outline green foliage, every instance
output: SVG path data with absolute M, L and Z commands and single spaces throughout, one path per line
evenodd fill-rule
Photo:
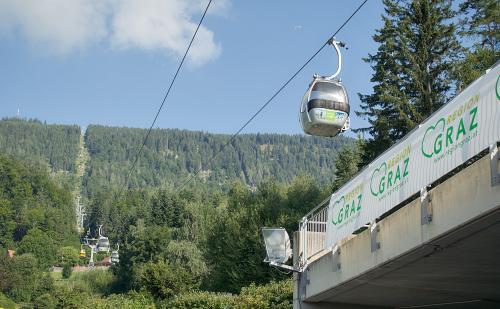
M 500 37 L 500 27 L 499 23 L 500 17 L 500 3 L 496 0 L 465 0 L 460 5 L 459 9 L 462 16 L 460 31 L 460 34 L 465 37 L 476 39 L 475 47 L 484 49 L 498 53 Z
M 224 151 L 212 160 L 213 156 L 222 150 L 229 136 L 202 132 L 193 132 L 184 130 L 160 129 L 152 130 L 135 169 L 129 179 L 129 183 L 125 184 L 127 173 L 135 158 L 137 145 L 141 144 L 146 133 L 146 129 L 119 128 L 91 125 L 86 130 L 85 140 L 91 157 L 90 164 L 85 177 L 86 194 L 92 196 L 97 192 L 114 188 L 121 188 L 126 185 L 130 188 L 178 187 L 186 181 L 188 176 L 201 168 L 200 176 L 189 184 L 194 187 L 204 183 L 215 188 L 227 188 L 231 181 L 238 179 L 249 186 L 255 186 L 265 179 L 272 177 L 281 182 L 289 182 L 297 175 L 304 172 L 313 175 L 322 183 L 330 182 L 336 151 L 344 144 L 349 142 L 350 138 L 338 137 L 331 139 L 273 134 L 247 134 L 238 136 L 234 142 L 225 147 Z
M 264 226 L 281 226 L 288 229 L 290 233 L 297 229 L 299 218 L 310 209 L 317 205 L 325 196 L 312 179 L 304 176 L 296 179 L 291 185 L 283 186 L 271 181 L 262 183 L 255 193 L 236 184 L 229 192 L 227 208 L 216 209 L 217 215 L 215 220 L 208 230 L 208 237 L 206 243 L 206 257 L 210 272 L 207 281 L 207 285 L 211 290 L 236 293 L 243 287 L 252 283 L 263 284 L 273 279 L 281 279 L 285 277 L 281 274 L 273 271 L 263 261 L 265 253 L 260 234 L 260 228 Z
M 352 178 L 358 171 L 361 163 L 361 159 L 364 143 L 360 138 L 355 144 L 349 145 L 344 146 L 340 151 L 337 159 L 335 163 L 335 178 L 332 185 L 332 191 L 335 192 Z
M 164 259 L 166 250 L 171 237 L 171 230 L 167 227 L 157 226 L 145 227 L 145 223 L 142 219 L 138 219 L 136 225 L 131 227 L 125 243 L 120 248 L 120 262 L 114 270 L 118 277 L 119 282 L 124 289 L 131 289 L 137 279 L 136 274 L 141 265 L 148 262 L 155 262 Z
M 485 48 L 480 47 L 475 50 L 465 53 L 465 58 L 457 63 L 455 71 L 453 72 L 457 80 L 458 80 L 459 88 L 464 88 L 466 87 L 485 73 L 486 70 L 493 66 L 500 56 L 500 51 L 495 52 Z
M 189 309 L 193 308 L 202 309 L 225 309 L 234 308 L 230 305 L 233 303 L 233 297 L 229 294 L 221 293 L 217 293 L 202 291 L 194 291 L 177 295 L 173 298 L 165 303 L 161 308 L 176 309 Z
M 9 154 L 21 159 L 45 163 L 54 171 L 62 170 L 76 172 L 76 159 L 78 152 L 78 146 L 80 135 L 80 128 L 76 125 L 49 125 L 36 120 L 25 120 L 13 118 L 0 119 L 0 148 L 2 153 Z
M 153 224 L 164 224 L 170 227 L 175 228 L 181 228 L 189 216 L 185 209 L 186 200 L 180 198 L 178 194 L 173 194 L 165 190 L 161 190 L 153 196 L 151 203 L 151 216 Z
M 69 266 L 74 266 L 78 264 L 79 260 L 79 251 L 77 248 L 69 246 L 64 246 L 66 247 L 60 247 L 58 250 L 57 257 L 59 260 L 61 266 L 67 264 L 71 265 Z
M 57 299 L 50 294 L 49 293 L 45 293 L 36 298 L 33 303 L 34 304 L 34 308 L 39 309 L 53 309 L 57 308 Z
M 284 281 L 274 282 L 260 286 L 253 284 L 242 289 L 240 295 L 236 297 L 234 303 L 235 303 L 234 308 L 277 309 L 285 309 L 292 308 L 293 294 L 293 281 L 289 279 Z
M 193 243 L 188 241 L 182 240 L 179 241 L 173 240 L 169 242 L 166 251 L 166 257 L 171 264 L 177 266 L 181 267 L 185 267 L 193 276 L 193 277 L 198 279 L 198 281 L 202 279 L 206 274 L 208 270 L 204 260 L 202 251 Z
M 70 278 L 70 277 L 72 273 L 72 268 L 71 264 L 67 263 L 66 262 L 63 266 L 62 273 L 62 278 L 66 279 Z
M 94 297 L 97 297 L 97 295 L 88 294 L 79 290 L 75 290 L 69 286 L 68 287 L 58 288 L 54 290 L 51 294 L 56 300 L 56 308 L 71 308 L 73 309 L 86 308 L 87 304 L 91 302 Z
M 94 270 L 82 272 L 73 272 L 70 278 L 58 283 L 59 286 L 66 286 L 71 287 L 72 291 L 76 291 L 80 293 L 86 293 L 94 295 L 108 294 L 113 292 L 114 287 L 116 279 L 112 272 L 105 270 L 94 269 Z
M 39 264 L 42 269 L 47 269 L 54 264 L 57 258 L 56 253 L 57 253 L 57 249 L 56 245 L 52 239 L 46 233 L 42 231 L 37 228 L 32 228 L 23 238 L 19 244 L 17 252 L 19 254 L 28 253 L 32 253 L 37 259 Z
M 0 293 L 0 308 L 9 309 L 15 309 L 16 307 L 16 306 L 15 302 L 10 299 L 5 295 L 2 293 Z
M 94 309 L 113 309 L 117 308 L 132 309 L 152 309 L 156 308 L 154 301 L 151 297 L 147 297 L 142 293 L 130 293 L 126 294 L 112 294 L 105 298 L 93 298 L 92 300 L 88 300 L 84 307 L 85 308 Z
M 170 298 L 180 293 L 195 289 L 199 285 L 191 273 L 187 270 L 180 266 L 172 265 L 167 262 L 161 260 L 157 262 L 149 262 L 140 266 L 138 277 L 139 285 L 157 298 L 164 299 Z
M 460 5 L 461 20 L 459 33 L 463 39 L 473 42 L 472 48 L 465 49 L 463 59 L 456 63 L 453 73 L 458 82 L 458 87 L 460 90 L 465 87 L 484 74 L 485 70 L 491 67 L 497 62 L 500 57 L 500 28 L 499 24 L 500 16 L 500 3 L 495 0 L 465 0 Z
M 356 131 L 368 132 L 371 136 L 364 148 L 363 155 L 364 164 L 368 163 L 415 127 L 419 123 L 447 102 L 451 95 L 450 90 L 453 66 L 458 56 L 459 48 L 453 21 L 455 15 L 451 7 L 451 2 L 446 0 L 403 0 L 384 0 L 385 13 L 382 17 L 383 25 L 373 37 L 379 46 L 376 54 L 368 56 L 365 61 L 371 65 L 374 72 L 371 81 L 375 84 L 372 94 L 359 96 L 362 102 L 361 110 L 356 113 L 370 122 L 368 127 Z
M 33 229 L 37 230 L 23 242 L 33 242 L 34 248 L 30 248 L 27 244 L 22 248 L 20 252 L 34 252 L 36 256 L 40 258 L 44 255 L 41 242 L 46 240 L 51 252 L 53 244 L 73 243 L 77 238 L 74 228 L 74 217 L 73 200 L 71 194 L 67 189 L 57 186 L 50 178 L 46 170 L 35 164 L 18 161 L 11 157 L 0 155 L 0 219 L 4 222 L 0 226 L 0 246 L 7 247 L 12 247 Z M 45 263 L 52 260 L 43 258 L 40 262 Z
M 39 263 L 34 255 L 30 254 L 23 254 L 21 255 L 16 255 L 12 258 L 4 255 L 0 256 L 0 292 L 4 293 L 17 302 L 28 302 L 47 292 L 51 291 L 53 284 L 51 277 L 40 269 Z

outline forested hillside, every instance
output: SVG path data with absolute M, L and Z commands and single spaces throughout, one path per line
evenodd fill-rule
M 177 186 L 185 182 L 189 175 L 201 169 L 198 180 L 227 188 L 231 180 L 239 179 L 249 186 L 255 186 L 265 179 L 273 178 L 280 182 L 288 183 L 295 177 L 303 173 L 311 175 L 322 184 L 329 183 L 332 179 L 335 159 L 338 151 L 344 144 L 350 142 L 350 138 L 340 137 L 329 139 L 278 134 L 247 134 L 239 136 L 221 152 L 224 145 L 229 138 L 229 135 L 170 129 L 157 129 L 152 131 L 128 183 L 128 188 L 148 188 Z M 126 176 L 148 130 L 142 129 L 122 128 L 92 125 L 87 128 L 85 139 L 91 158 L 84 184 L 90 195 L 102 188 L 109 188 L 125 186 Z M 220 152 L 219 156 L 213 157 Z
M 78 243 L 78 236 L 74 228 L 74 213 L 72 196 L 68 188 L 63 188 L 54 183 L 45 169 L 33 163 L 25 161 L 19 161 L 10 156 L 0 155 L 0 223 L 0 248 L 15 248 L 19 246 L 19 250 L 36 254 L 49 255 L 45 250 L 51 251 L 51 246 L 66 245 Z M 35 242 L 40 241 L 37 248 L 30 247 L 24 244 L 30 237 L 35 238 Z M 56 256 L 50 256 L 49 266 Z M 49 240 L 44 243 L 39 239 Z M 38 249 L 41 252 L 31 252 Z
M 252 187 L 257 186 L 261 181 L 272 178 L 279 182 L 288 183 L 296 176 L 302 174 L 309 174 L 322 184 L 330 183 L 335 169 L 335 159 L 340 148 L 352 140 L 345 137 L 326 139 L 299 135 L 269 134 L 245 134 L 238 137 L 221 152 L 230 135 L 172 129 L 154 129 L 151 133 L 133 172 L 129 177 L 128 188 L 141 188 L 176 187 L 184 183 L 192 175 L 200 169 L 197 180 L 213 187 L 228 189 L 231 182 L 237 179 Z M 79 147 L 80 128 L 76 125 L 49 125 L 37 120 L 26 120 L 12 118 L 0 120 L 0 153 L 13 155 L 18 158 L 47 164 L 54 172 L 63 171 L 76 172 Z M 84 195 L 91 196 L 103 188 L 108 189 L 124 188 L 127 174 L 147 133 L 145 129 L 92 125 L 87 128 L 84 141 L 90 157 L 83 180 L 82 188 Z
M 43 123 L 37 120 L 25 120 L 14 118 L 7 118 L 0 121 L 0 153 L 13 155 L 18 158 L 45 163 L 49 165 L 53 171 L 76 171 L 76 160 L 78 152 L 78 146 L 80 134 L 80 128 L 76 125 L 51 125 Z

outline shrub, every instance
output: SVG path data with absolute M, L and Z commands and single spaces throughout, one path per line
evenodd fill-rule
M 84 308 L 84 306 L 88 301 L 94 297 L 94 296 L 88 293 L 83 292 L 79 291 L 76 291 L 69 287 L 62 288 L 57 288 L 53 294 L 54 298 L 55 298 L 57 303 L 56 308 Z
M 60 266 L 64 266 L 64 264 L 69 264 L 72 266 L 78 264 L 79 260 L 79 250 L 75 248 L 70 246 L 65 246 L 67 247 L 61 247 L 59 248 L 57 256 L 62 260 L 57 264 Z
M 189 271 L 179 266 L 170 265 L 170 264 L 164 261 L 160 261 L 155 263 L 149 262 L 141 266 L 138 277 L 139 285 L 143 287 L 155 297 L 162 299 L 167 299 L 173 297 L 174 295 L 194 289 L 197 285 L 197 281 Z
M 47 269 L 55 263 L 57 254 L 57 250 L 53 240 L 48 234 L 36 228 L 30 230 L 23 238 L 19 244 L 16 254 L 31 253 L 37 258 L 39 266 L 43 269 Z
M 109 271 L 105 270 L 100 270 L 96 269 L 91 271 L 83 272 L 74 272 L 72 276 L 64 284 L 69 287 L 78 292 L 92 294 L 109 294 L 113 291 L 113 287 L 115 282 L 115 278 L 113 274 Z
M 9 309 L 15 309 L 16 307 L 16 306 L 15 302 L 10 299 L 6 296 L 4 294 L 0 293 L 0 308 Z
M 128 294 L 112 294 L 105 298 L 94 298 L 85 304 L 85 308 L 94 309 L 113 309 L 117 308 L 132 309 L 152 309 L 156 308 L 154 301 L 152 299 L 146 298 L 132 297 Z
M 0 268 L 0 273 L 4 273 L 6 280 L 2 280 L 5 285 L 3 288 L 5 293 L 14 300 L 18 302 L 28 302 L 45 293 L 49 293 L 53 288 L 53 281 L 48 273 L 44 273 L 39 269 L 37 259 L 31 254 L 22 254 L 11 259 L 5 260 Z
M 203 291 L 196 292 L 184 293 L 174 297 L 172 300 L 165 302 L 163 308 L 174 309 L 189 309 L 193 308 L 202 309 L 222 309 L 231 308 L 231 304 L 233 300 L 233 296 L 229 294 L 207 292 Z
M 234 308 L 279 309 L 292 308 L 293 302 L 293 281 L 289 279 L 284 281 L 274 282 L 260 286 L 253 284 L 247 287 L 242 288 L 240 295 L 235 298 Z
M 57 299 L 52 296 L 51 294 L 45 293 L 36 298 L 33 304 L 34 308 L 47 309 L 55 309 L 57 305 Z
M 70 277 L 72 273 L 72 267 L 69 263 L 65 263 L 62 270 L 62 277 L 66 279 L 70 278 Z

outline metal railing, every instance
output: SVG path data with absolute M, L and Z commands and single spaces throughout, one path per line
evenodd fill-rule
M 330 197 L 329 197 L 317 206 L 306 215 L 302 219 L 299 224 L 300 238 L 300 263 L 302 267 L 306 267 L 313 257 L 326 249 L 326 230 L 328 218 L 328 208 Z

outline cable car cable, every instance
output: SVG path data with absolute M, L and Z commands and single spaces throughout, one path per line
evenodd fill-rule
M 313 55 L 291 76 L 259 109 L 248 119 L 238 131 L 235 132 L 223 146 L 220 151 L 213 156 L 208 162 L 209 165 L 220 153 L 222 153 L 226 146 L 233 142 L 237 135 L 243 131 L 249 123 L 255 119 L 257 115 L 269 105 L 294 78 L 317 56 L 334 38 L 344 27 L 358 12 L 366 3 L 369 0 L 364 0 L 350 16 L 344 22 L 334 33 Z M 183 189 L 192 179 L 198 175 L 202 169 L 201 167 L 193 173 L 180 187 L 179 191 Z
M 175 81 L 184 62 L 195 38 L 210 6 L 213 0 L 209 0 L 209 1 L 197 26 L 197 27 L 183 56 L 174 75 L 166 93 L 158 110 L 150 127 L 136 156 L 131 168 L 128 173 L 126 178 L 125 185 L 126 187 L 128 184 L 129 178 L 132 172 L 136 165 L 139 158 L 148 139 L 153 127 L 156 122 L 159 115 L 163 107 Z

